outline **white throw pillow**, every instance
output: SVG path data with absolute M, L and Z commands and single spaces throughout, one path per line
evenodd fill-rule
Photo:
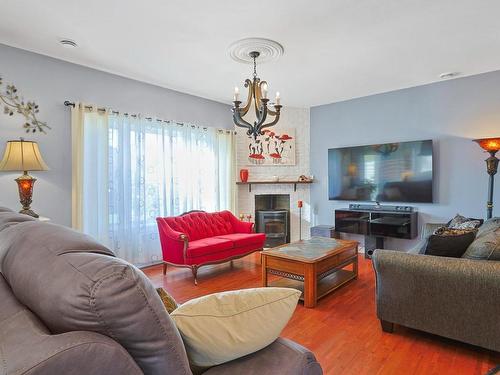
M 172 312 L 171 316 L 177 325 L 185 344 L 191 365 L 202 367 L 210 367 L 230 361 L 255 352 L 267 346 L 277 339 L 293 314 L 300 296 L 301 292 L 295 289 L 287 288 L 255 288 L 213 294 L 194 299 L 185 303 Z

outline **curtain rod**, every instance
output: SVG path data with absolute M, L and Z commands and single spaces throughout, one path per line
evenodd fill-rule
M 174 123 L 181 126 L 187 125 L 187 124 L 180 122 L 172 121 L 168 120 L 156 119 L 157 122 L 170 123 Z M 76 103 L 68 100 L 65 100 L 63 104 L 67 107 L 71 107 L 75 108 L 76 107 Z M 130 116 L 135 118 L 139 116 L 140 115 L 135 114 L 123 113 L 124 116 Z M 216 129 L 220 132 L 227 131 L 228 133 L 232 131 L 231 130 L 225 129 Z M 112 114 L 118 115 L 121 113 L 118 111 L 110 110 Z M 85 108 L 91 110 L 95 107 L 90 105 L 86 105 Z M 106 108 L 96 108 L 97 111 L 101 111 L 103 112 L 107 110 Z M 153 117 L 144 117 L 145 119 L 149 121 L 153 121 Z M 189 125 L 193 128 L 198 127 L 195 125 Z M 209 128 L 205 127 L 199 127 L 205 130 Z

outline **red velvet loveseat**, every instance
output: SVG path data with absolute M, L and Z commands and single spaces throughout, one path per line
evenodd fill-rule
M 241 257 L 262 249 L 265 241 L 265 233 L 253 233 L 253 223 L 240 221 L 229 211 L 210 213 L 199 211 L 194 211 L 175 217 L 157 218 L 163 257 L 163 274 L 166 273 L 167 264 L 191 268 L 194 278 L 195 284 L 197 284 L 197 270 L 201 265 L 220 263 Z

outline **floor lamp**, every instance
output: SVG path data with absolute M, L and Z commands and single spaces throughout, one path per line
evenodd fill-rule
M 487 219 L 492 218 L 493 208 L 494 175 L 497 173 L 498 168 L 499 160 L 495 155 L 500 149 L 500 137 L 491 138 L 477 139 L 473 142 L 477 142 L 483 150 L 487 151 L 491 156 L 485 160 L 487 165 L 487 172 L 489 175 L 488 200 L 487 203 Z

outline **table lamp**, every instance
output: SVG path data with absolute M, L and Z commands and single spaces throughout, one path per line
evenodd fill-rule
M 38 218 L 39 216 L 30 207 L 32 200 L 33 187 L 36 179 L 28 174 L 28 171 L 44 171 L 49 170 L 40 153 L 37 143 L 32 141 L 25 141 L 22 137 L 20 140 L 8 141 L 3 158 L 0 162 L 0 171 L 21 171 L 25 173 L 15 180 L 18 185 L 20 200 L 22 207 L 20 213 L 29 215 Z
M 487 151 L 491 156 L 485 160 L 487 165 L 487 172 L 489 175 L 488 202 L 487 203 L 487 219 L 492 218 L 493 206 L 494 175 L 496 174 L 498 169 L 499 159 L 495 155 L 500 149 L 500 137 L 496 137 L 492 138 L 475 139 L 474 142 L 477 142 L 483 150 Z

